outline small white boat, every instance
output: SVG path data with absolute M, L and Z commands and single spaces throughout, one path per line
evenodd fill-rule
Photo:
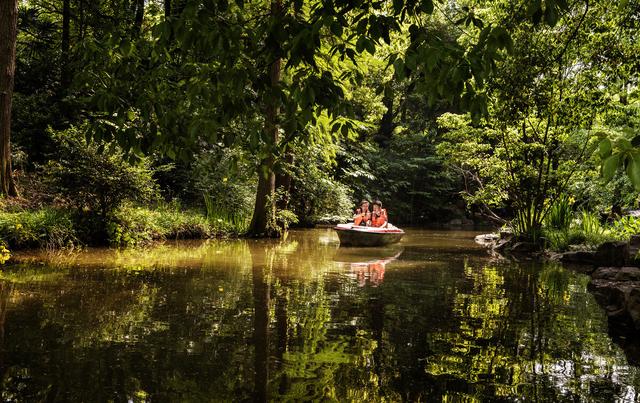
M 346 224 L 339 224 L 333 228 L 337 232 L 341 246 L 383 246 L 399 242 L 404 235 L 404 231 L 394 226 L 389 225 L 385 228 L 358 226 L 352 223 Z

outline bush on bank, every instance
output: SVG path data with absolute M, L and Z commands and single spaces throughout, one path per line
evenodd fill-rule
M 162 205 L 154 209 L 126 204 L 109 214 L 106 224 L 107 241 L 110 246 L 123 247 L 139 246 L 153 242 L 174 239 L 199 239 L 237 235 L 244 230 L 244 224 L 228 220 L 223 217 L 209 218 L 201 212 L 193 210 L 182 210 L 176 205 Z M 10 250 L 33 248 L 55 249 L 72 248 L 88 244 L 96 244 L 90 238 L 80 234 L 90 234 L 95 228 L 74 211 L 51 208 L 43 208 L 16 212 L 0 211 L 0 245 L 6 245 Z
M 107 228 L 110 244 L 116 246 L 136 246 L 158 240 L 177 239 L 198 239 L 221 235 L 207 219 L 203 214 L 192 210 L 182 211 L 175 207 L 169 206 L 162 206 L 154 210 L 144 207 L 138 207 L 126 205 L 114 211 L 107 224 Z
M 40 208 L 42 209 L 13 212 L 0 211 L 0 238 L 10 248 L 35 248 L 58 249 L 66 247 L 71 247 L 80 243 L 77 236 L 76 227 L 72 214 L 68 211 L 51 208 Z

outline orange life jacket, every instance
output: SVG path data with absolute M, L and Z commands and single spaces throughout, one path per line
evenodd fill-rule
M 384 225 L 387 221 L 387 213 L 385 209 L 381 209 L 379 216 L 374 213 L 372 215 L 372 219 L 371 217 L 372 222 L 372 226 L 376 227 L 380 227 Z
M 371 215 L 371 214 L 368 210 L 367 212 L 357 215 L 354 220 L 354 224 L 357 226 L 361 225 L 364 221 L 364 225 L 366 225 L 366 222 L 370 219 Z

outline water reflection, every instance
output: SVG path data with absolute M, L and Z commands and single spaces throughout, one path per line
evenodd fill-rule
M 82 401 L 334 400 L 345 401 L 454 400 L 458 401 L 509 400 L 537 401 L 564 400 L 635 401 L 640 383 L 640 370 L 628 363 L 622 351 L 608 338 L 604 313 L 586 290 L 587 277 L 553 265 L 542 266 L 490 262 L 472 243 L 472 233 L 452 233 L 447 244 L 445 232 L 411 232 L 399 248 L 387 250 L 338 249 L 330 231 L 293 232 L 287 242 L 245 240 L 171 244 L 149 250 L 127 251 L 93 251 L 87 254 L 52 258 L 43 266 L 31 262 L 0 272 L 0 371 L 3 401 L 63 400 Z
M 367 283 L 375 287 L 381 284 L 384 280 L 384 276 L 387 264 L 394 261 L 399 258 L 403 251 L 402 247 L 388 248 L 339 248 L 334 258 L 334 261 L 344 263 L 348 265 L 350 269 L 351 277 L 357 279 L 358 287 L 364 287 Z

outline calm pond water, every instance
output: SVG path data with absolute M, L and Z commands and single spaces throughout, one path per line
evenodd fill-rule
M 245 240 L 172 243 L 146 250 L 122 251 L 95 250 L 72 256 L 47 256 L 47 263 L 24 263 L 0 271 L 0 372 L 2 401 L 247 401 L 254 400 L 403 401 L 639 401 L 640 368 L 630 365 L 619 347 L 608 336 L 605 315 L 586 288 L 588 277 L 555 265 L 542 266 L 492 261 L 473 241 L 472 232 L 410 231 L 400 245 L 381 249 L 340 249 L 331 229 L 294 231 L 285 241 Z

